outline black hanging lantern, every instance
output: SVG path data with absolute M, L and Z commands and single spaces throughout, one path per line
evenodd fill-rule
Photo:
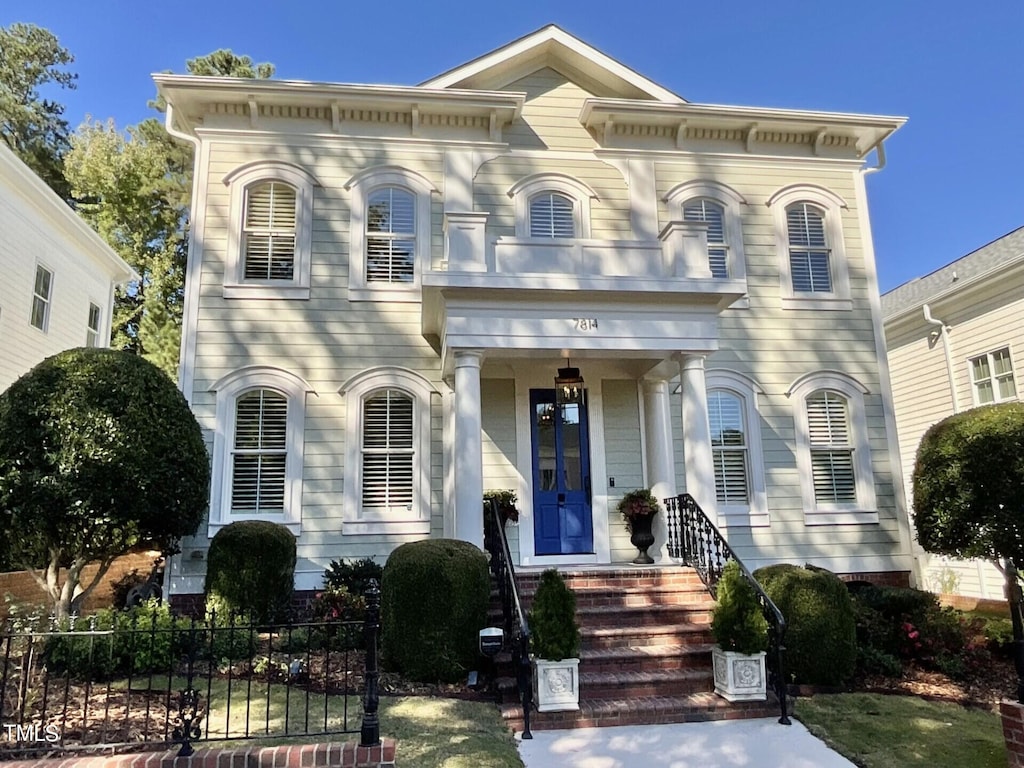
M 568 366 L 558 369 L 555 379 L 556 401 L 557 405 L 580 404 L 583 400 L 583 393 L 584 381 L 578 368 Z

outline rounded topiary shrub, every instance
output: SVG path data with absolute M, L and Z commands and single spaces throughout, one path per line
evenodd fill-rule
M 382 646 L 385 665 L 413 680 L 428 682 L 457 680 L 479 663 L 478 633 L 486 624 L 490 585 L 487 561 L 481 550 L 468 542 L 444 539 L 431 539 L 402 545 L 391 554 L 383 570 L 381 590 Z
M 842 685 L 854 672 L 857 657 L 856 626 L 851 598 L 844 584 L 834 573 L 821 569 L 807 569 L 786 563 L 761 568 L 753 574 L 781 611 L 787 623 L 785 638 L 785 661 L 787 677 L 794 683 L 829 686 Z
M 284 618 L 288 611 L 294 586 L 294 573 L 296 562 L 296 545 L 294 535 L 284 526 L 264 521 L 238 521 L 225 526 L 213 537 L 208 555 L 207 574 L 204 588 L 208 609 L 214 609 L 217 613 L 234 612 L 248 616 L 261 623 L 273 622 Z

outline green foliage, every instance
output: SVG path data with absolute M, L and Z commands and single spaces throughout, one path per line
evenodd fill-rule
M 658 512 L 660 507 L 658 502 L 649 489 L 643 488 L 631 491 L 625 494 L 616 507 L 617 512 L 621 514 L 626 523 L 627 530 L 632 533 L 632 522 L 635 518 L 652 516 Z
M 843 582 L 833 574 L 822 569 L 805 569 L 794 565 L 781 564 L 761 568 L 753 574 L 786 618 L 787 628 L 785 637 L 786 657 L 786 671 L 793 681 L 802 684 L 837 686 L 846 682 L 854 671 L 857 653 L 855 620 L 851 598 Z
M 365 558 L 358 560 L 336 560 L 331 562 L 324 574 L 324 585 L 326 589 L 344 588 L 354 595 L 363 596 L 369 587 L 371 580 L 376 580 L 380 584 L 383 572 L 383 567 L 371 558 Z
M 496 505 L 502 522 L 505 523 L 509 520 L 518 521 L 519 517 L 519 512 L 517 506 L 517 496 L 515 491 L 510 489 L 503 489 L 499 490 L 488 490 L 484 492 L 483 497 L 484 502 L 488 503 L 493 501 Z
M 1024 403 L 1013 402 L 981 407 L 951 416 L 932 426 L 923 437 L 919 447 L 913 477 L 913 516 L 920 543 L 927 551 L 956 557 L 996 559 L 1009 558 L 1024 563 Z
M 903 667 L 902 662 L 894 655 L 878 649 L 872 646 L 858 646 L 857 665 L 857 672 L 862 675 L 879 675 L 891 678 L 898 678 L 902 675 Z
M 63 199 L 70 199 L 70 191 L 62 170 L 63 158 L 69 147 L 69 126 L 63 117 L 64 105 L 40 95 L 40 88 L 59 88 L 74 89 L 77 76 L 64 68 L 75 60 L 51 32 L 31 24 L 15 23 L 6 28 L 0 28 L 0 136 L 13 151 Z
M 543 572 L 531 605 L 528 618 L 531 634 L 530 650 L 537 658 L 552 661 L 578 657 L 581 641 L 579 627 L 576 620 L 576 597 L 556 568 L 551 568 Z
M 479 663 L 477 644 L 478 632 L 486 623 L 490 584 L 486 558 L 478 548 L 467 542 L 444 539 L 432 539 L 404 544 L 392 553 L 383 569 L 381 606 L 382 612 L 382 644 L 384 660 L 391 668 L 404 674 L 409 679 L 428 682 L 457 680 Z
M 104 565 L 142 543 L 164 551 L 172 550 L 181 536 L 195 534 L 207 506 L 210 471 L 209 460 L 200 429 L 182 394 L 156 367 L 136 356 L 114 350 L 82 348 L 65 351 L 43 361 L 0 394 L 0 545 L 14 565 L 47 566 L 53 579 L 66 578 L 50 595 L 59 616 L 67 616 L 77 604 L 72 601 L 80 569 L 90 561 Z
M 246 520 L 232 523 L 219 530 L 210 544 L 204 590 L 207 597 L 207 612 L 223 615 L 238 614 L 251 617 L 258 623 L 271 623 L 285 618 L 289 608 L 294 585 L 294 573 L 296 562 L 296 545 L 294 535 L 284 526 L 265 521 Z
M 745 654 L 753 654 L 768 650 L 768 625 L 763 613 L 754 588 L 743 575 L 737 562 L 731 559 L 726 565 L 717 586 L 717 602 L 713 612 L 711 631 L 720 649 Z

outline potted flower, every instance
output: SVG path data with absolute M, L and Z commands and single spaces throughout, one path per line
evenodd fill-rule
M 753 586 L 743 575 L 737 562 L 732 560 L 726 564 L 717 587 L 717 603 L 713 611 L 711 630 L 717 645 L 713 650 L 713 670 L 716 693 L 730 701 L 766 700 L 767 696 L 765 658 L 768 645 L 768 626 Z
M 644 488 L 627 492 L 617 505 L 617 511 L 625 518 L 627 530 L 631 533 L 630 541 L 639 551 L 638 555 L 632 562 L 639 565 L 647 565 L 655 563 L 653 558 L 647 553 L 647 549 L 652 546 L 655 540 L 652 530 L 653 517 L 659 510 L 658 502 L 649 489 Z
M 542 573 L 528 617 L 531 633 L 530 646 L 535 668 L 534 680 L 535 698 L 539 712 L 579 710 L 579 663 L 580 633 L 576 618 L 576 598 L 557 569 L 548 569 Z
M 509 489 L 502 490 L 486 490 L 483 497 L 485 502 L 489 502 L 493 501 L 497 506 L 503 528 L 509 521 L 518 522 L 519 516 L 519 512 L 516 506 L 517 500 L 516 492 Z

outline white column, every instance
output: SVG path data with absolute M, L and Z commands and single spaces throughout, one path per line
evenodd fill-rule
M 668 382 L 664 380 L 644 380 L 643 385 L 647 481 L 654 495 L 659 501 L 676 495 L 671 417 Z M 654 552 L 655 561 L 669 563 L 667 549 L 667 522 L 664 513 L 654 518 L 653 532 L 655 536 Z
M 713 522 L 717 525 L 715 484 L 706 388 L 704 355 L 680 355 L 682 394 L 682 425 L 684 441 L 685 475 L 687 492 L 692 496 Z
M 454 497 L 454 526 L 455 538 L 483 547 L 483 526 L 482 497 L 483 493 L 480 368 L 484 354 L 478 350 L 455 351 L 455 379 L 454 408 L 455 412 L 454 463 L 455 488 Z

